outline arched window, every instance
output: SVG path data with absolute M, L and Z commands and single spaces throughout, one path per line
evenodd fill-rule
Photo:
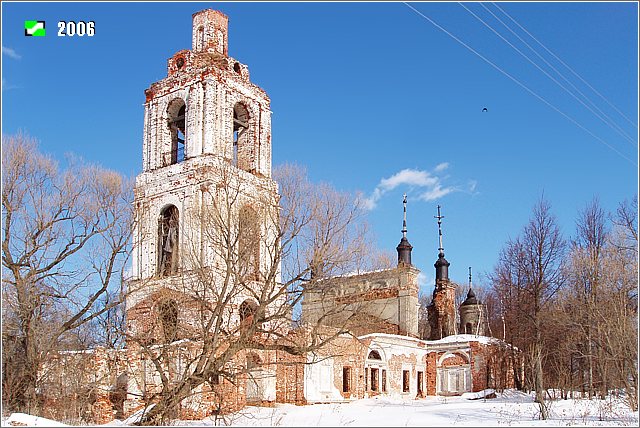
M 473 330 L 472 325 L 471 323 L 466 323 L 465 329 L 465 333 L 468 334 L 473 334 Z
M 171 139 L 171 150 L 169 153 L 165 153 L 164 160 L 165 166 L 183 161 L 185 158 L 186 132 L 186 105 L 182 99 L 176 99 L 170 102 L 167 110 L 168 118 L 168 123 Z
M 251 322 L 256 313 L 257 309 L 256 303 L 250 300 L 245 300 L 240 306 L 239 311 L 240 321 L 242 322 L 246 321 L 247 322 Z
M 254 209 L 248 206 L 242 207 L 239 214 L 238 235 L 238 276 L 241 278 L 255 279 L 259 271 L 260 226 L 258 215 Z
M 196 50 L 202 50 L 204 47 L 204 28 L 205 27 L 201 26 L 197 29 L 196 40 Z
M 258 368 L 261 366 L 262 362 L 259 356 L 254 353 L 251 353 L 247 355 L 246 360 L 246 366 L 247 370 L 253 370 Z
M 382 359 L 378 351 L 374 350 L 372 350 L 369 354 L 368 359 L 373 360 L 382 360 Z
M 163 331 L 164 339 L 165 343 L 170 343 L 174 341 L 177 335 L 178 313 L 178 306 L 175 300 L 165 300 L 159 304 L 159 315 Z
M 248 110 L 243 104 L 238 103 L 234 106 L 233 113 L 233 147 L 232 164 L 244 170 L 250 170 L 250 159 L 248 152 L 250 148 L 248 146 L 248 135 L 249 121 L 250 119 Z
M 178 267 L 179 220 L 179 213 L 177 208 L 173 205 L 169 205 L 162 210 L 159 220 L 158 233 L 158 276 L 169 276 L 177 273 Z

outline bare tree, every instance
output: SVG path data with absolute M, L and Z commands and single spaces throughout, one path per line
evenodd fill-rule
M 613 229 L 609 225 L 606 214 L 596 198 L 578 215 L 577 232 L 566 266 L 569 285 L 554 316 L 561 317 L 566 330 L 559 341 L 559 346 L 566 351 L 565 355 L 569 356 L 562 368 L 559 363 L 557 370 L 572 374 L 570 381 L 572 389 L 576 380 L 580 381 L 581 388 L 591 397 L 598 393 L 603 400 L 613 389 L 624 388 L 632 408 L 637 407 L 637 228 L 634 218 L 630 214 L 631 208 L 628 203 L 621 204 L 616 215 L 612 217 Z M 572 376 L 577 369 L 577 376 Z
M 203 189 L 203 203 L 188 216 L 191 230 L 197 229 L 202 239 L 193 238 L 185 226 L 179 233 L 189 242 L 184 248 L 177 275 L 163 279 L 163 297 L 152 297 L 160 300 L 156 322 L 139 331 L 129 331 L 128 346 L 139 346 L 148 363 L 147 371 L 154 380 L 141 388 L 148 408 L 143 424 L 158 424 L 175 417 L 194 394 L 205 392 L 214 400 L 219 411 L 227 404 L 233 406 L 232 391 L 245 386 L 247 399 L 260 399 L 261 385 L 275 376 L 274 355 L 289 355 L 287 362 L 305 363 L 307 353 L 320 348 L 342 333 L 348 332 L 346 328 L 325 328 L 320 324 L 306 325 L 301 323 L 299 307 L 304 294 L 322 287 L 323 279 L 368 268 L 363 262 L 371 253 L 363 221 L 364 210 L 353 196 L 339 192 L 326 185 L 313 185 L 307 179 L 304 170 L 293 166 L 282 167 L 275 174 L 279 184 L 279 193 L 268 187 L 271 183 L 265 180 L 264 187 L 248 195 L 236 169 L 222 164 L 216 172 L 219 181 Z M 148 287 L 146 283 L 132 284 L 132 296 Z M 138 305 L 128 310 L 129 323 L 135 318 Z
M 497 266 L 493 275 L 494 287 L 499 294 L 505 297 L 505 317 L 509 318 L 510 331 L 515 332 L 514 342 L 525 350 L 532 388 L 535 390 L 542 418 L 548 419 L 548 406 L 545 402 L 544 372 L 543 368 L 546 355 L 547 332 L 553 332 L 553 326 L 548 325 L 550 320 L 546 315 L 550 303 L 564 282 L 564 278 L 562 269 L 566 246 L 551 210 L 550 204 L 543 198 L 534 206 L 532 216 L 519 238 L 509 242 L 502 252 Z
M 431 333 L 431 327 L 428 318 L 428 308 L 432 301 L 432 293 L 425 293 L 421 292 L 419 295 L 418 322 L 418 333 L 420 338 L 426 340 L 430 337 Z
M 508 241 L 499 253 L 498 260 L 493 272 L 488 275 L 492 285 L 493 294 L 499 303 L 499 323 L 502 339 L 524 350 L 527 344 L 532 341 L 531 330 L 528 326 L 529 321 L 524 314 L 530 311 L 530 301 L 524 296 L 525 279 L 522 243 L 520 237 Z M 520 371 L 515 369 L 517 357 L 512 351 L 511 364 L 514 368 L 513 373 L 516 387 L 521 390 L 524 386 L 524 380 L 520 375 Z
M 548 409 L 540 392 L 542 379 L 566 398 L 573 395 L 576 388 L 591 397 L 597 394 L 604 398 L 612 392 L 622 391 L 630 407 L 636 410 L 638 405 L 637 331 L 637 199 L 621 203 L 615 215 L 608 217 L 596 198 L 578 214 L 576 234 L 566 255 L 561 240 L 554 231 L 553 222 L 539 220 L 549 217 L 547 210 L 539 204 L 531 221 L 521 236 L 507 243 L 490 278 L 493 285 L 493 294 L 490 298 L 498 302 L 499 309 L 492 314 L 494 325 L 503 325 L 505 339 L 526 351 L 529 385 L 536 390 L 542 417 L 546 417 Z
M 70 159 L 67 169 L 61 169 L 53 159 L 39 152 L 35 141 L 23 135 L 3 137 L 2 164 L 2 267 L 3 327 L 2 332 L 3 354 L 3 405 L 14 411 L 37 412 L 38 370 L 44 360 L 54 351 L 82 346 L 78 341 L 83 326 L 117 304 L 119 299 L 104 304 L 103 298 L 108 292 L 117 293 L 121 285 L 121 272 L 126 261 L 131 225 L 131 184 L 117 173 Z
M 612 218 L 614 227 L 607 243 L 609 249 L 606 253 L 604 270 L 605 274 L 605 282 L 608 286 L 605 303 L 598 306 L 596 325 L 598 326 L 598 347 L 602 349 L 602 358 L 606 360 L 612 379 L 608 382 L 611 387 L 623 387 L 628 406 L 635 412 L 638 408 L 638 261 L 637 195 L 631 202 L 625 201 L 620 204 L 616 213 Z
M 607 291 L 605 287 L 603 265 L 608 234 L 606 223 L 606 216 L 597 199 L 594 199 L 584 210 L 580 212 L 577 224 L 577 234 L 572 244 L 569 274 L 570 282 L 573 293 L 568 296 L 579 304 L 572 305 L 572 316 L 568 319 L 569 325 L 575 325 L 580 339 L 576 343 L 572 353 L 577 356 L 577 363 L 586 368 L 587 380 L 587 389 L 590 397 L 595 394 L 594 380 L 596 367 L 595 366 L 597 330 L 595 312 Z

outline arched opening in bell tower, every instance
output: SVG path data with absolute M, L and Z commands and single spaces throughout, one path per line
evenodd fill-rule
M 241 103 L 236 103 L 233 109 L 233 145 L 232 164 L 237 167 L 246 170 L 250 170 L 250 160 L 247 154 L 248 146 L 248 132 L 250 116 L 247 107 Z
M 161 302 L 158 307 L 160 320 L 162 328 L 164 343 L 170 343 L 176 340 L 177 335 L 178 315 L 178 306 L 175 300 L 170 299 Z
M 260 229 L 258 216 L 255 210 L 249 206 L 245 206 L 240 209 L 238 228 L 238 264 L 239 268 L 238 277 L 247 280 L 257 279 L 259 268 Z
M 176 274 L 178 270 L 178 254 L 179 232 L 179 213 L 177 208 L 173 205 L 169 205 L 162 210 L 159 218 L 158 235 L 158 276 L 162 277 Z
M 170 102 L 167 110 L 168 118 L 168 124 L 171 140 L 171 151 L 166 155 L 164 160 L 166 165 L 174 164 L 185 160 L 186 132 L 186 107 L 185 102 L 179 98 Z

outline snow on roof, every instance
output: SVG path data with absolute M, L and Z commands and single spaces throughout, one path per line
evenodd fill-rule
M 165 347 L 169 347 L 184 344 L 182 343 L 192 342 L 192 340 L 190 339 L 181 339 L 168 343 L 160 343 L 149 346 L 149 349 L 156 349 Z
M 431 345 L 436 345 L 454 343 L 461 343 L 476 342 L 484 344 L 499 344 L 504 343 L 502 340 L 495 338 L 484 336 L 468 334 L 453 335 L 437 340 L 424 340 L 411 337 L 385 333 L 370 333 L 370 334 L 359 336 L 358 339 L 375 338 L 386 338 L 410 342 L 417 344 L 422 344 L 426 346 Z
M 95 349 L 84 349 L 82 350 L 65 350 L 59 351 L 59 354 L 83 354 L 85 353 L 90 354 L 95 352 Z
M 476 342 L 484 344 L 498 344 L 503 342 L 499 339 L 491 337 L 478 335 L 468 334 L 460 334 L 456 335 L 452 335 L 438 340 L 430 341 L 424 341 L 431 344 L 457 343 L 460 342 Z

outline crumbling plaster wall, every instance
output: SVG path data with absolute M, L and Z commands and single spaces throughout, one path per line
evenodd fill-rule
M 398 326 L 396 333 L 415 337 L 418 333 L 418 286 L 417 279 L 419 271 L 411 266 L 404 266 L 395 268 L 349 276 L 332 278 L 324 280 L 313 290 L 305 294 L 302 304 L 303 321 L 311 324 L 320 323 L 336 327 L 350 327 L 347 317 L 355 317 L 350 323 L 358 327 L 358 335 L 389 330 L 390 325 Z M 371 315 L 366 323 L 361 320 L 363 314 Z

